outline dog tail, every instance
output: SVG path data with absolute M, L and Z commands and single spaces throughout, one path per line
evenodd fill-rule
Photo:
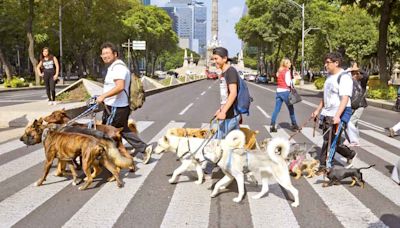
M 270 158 L 275 162 L 279 162 L 279 160 L 284 159 L 286 159 L 289 153 L 290 149 L 290 144 L 288 140 L 283 138 L 281 138 L 277 137 L 279 138 L 274 138 L 268 143 L 267 148 L 267 152 Z
M 231 130 L 233 131 L 229 132 L 225 139 L 225 142 L 227 142 L 227 146 L 231 148 L 238 149 L 243 149 L 245 145 L 246 141 L 245 138 L 245 134 L 240 130 Z
M 112 141 L 108 140 L 102 140 L 105 145 L 106 145 L 107 150 L 107 157 L 117 166 L 121 168 L 128 168 L 132 166 L 133 164 L 133 157 L 129 158 L 122 156 L 118 149 Z
M 133 119 L 129 119 L 128 122 L 128 127 L 133 133 L 138 134 L 138 132 L 137 128 L 136 123 Z
M 363 167 L 357 169 L 359 170 L 364 169 L 368 169 L 375 166 L 375 164 L 371 165 L 367 167 Z

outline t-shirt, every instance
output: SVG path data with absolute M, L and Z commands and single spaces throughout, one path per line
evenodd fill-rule
M 338 73 L 333 75 L 329 75 L 325 82 L 324 87 L 324 106 L 322 110 L 321 115 L 333 117 L 336 113 L 340 105 L 341 97 L 346 95 L 350 98 L 347 103 L 346 107 L 351 107 L 351 98 L 353 86 L 352 76 L 348 73 L 342 75 L 340 81 L 340 86 L 337 81 L 339 76 L 344 70 L 342 68 Z
M 226 104 L 229 94 L 228 84 L 237 84 L 238 86 L 238 77 L 239 77 L 238 73 L 235 68 L 231 67 L 230 67 L 224 72 L 223 72 L 220 78 L 220 96 L 221 106 L 225 104 Z M 234 107 L 237 101 L 237 99 L 234 100 L 236 101 L 232 105 L 228 110 L 226 114 L 226 119 L 230 119 L 234 117 L 235 115 L 234 111 Z
M 53 58 L 49 58 L 50 59 L 43 59 L 42 61 L 43 67 L 43 71 L 46 75 L 47 73 L 54 74 L 55 72 L 55 64 Z
M 115 81 L 120 79 L 125 81 L 125 86 L 124 90 L 125 90 L 114 96 L 106 98 L 104 101 L 105 104 L 109 106 L 120 107 L 125 107 L 129 105 L 127 91 L 129 94 L 130 76 L 130 72 L 123 61 L 119 59 L 115 61 L 108 67 L 107 72 L 104 83 L 103 92 L 104 93 L 105 93 L 111 90 L 116 86 Z

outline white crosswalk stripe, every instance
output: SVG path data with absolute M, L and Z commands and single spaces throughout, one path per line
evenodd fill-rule
M 145 181 L 157 167 L 158 161 L 162 159 L 162 155 L 152 154 L 152 163 L 145 165 L 138 163 L 138 169 L 134 176 L 126 171 L 120 173 L 125 184 L 123 188 L 118 189 L 115 183 L 106 183 L 101 185 L 97 191 L 69 216 L 65 218 L 63 227 L 113 227 L 122 215 L 139 190 L 145 187 Z M 181 176 L 177 185 L 169 194 L 170 201 L 162 215 L 157 226 L 166 227 L 210 227 L 210 212 L 214 204 L 210 196 L 209 181 L 197 186 L 194 182 L 197 177 L 197 173 L 193 172 Z M 375 214 L 377 209 L 368 208 L 363 200 L 342 185 L 323 188 L 321 182 L 323 176 L 311 178 L 304 178 L 305 183 L 326 206 L 327 213 L 331 213 L 344 227 L 387 227 L 383 222 L 383 218 Z M 32 183 L 26 184 L 19 189 L 0 200 L 0 227 L 9 227 L 14 225 L 31 214 L 44 204 L 52 201 L 55 195 L 65 194 L 63 190 L 70 184 L 71 180 L 61 177 L 55 177 L 50 174 L 42 187 L 35 187 Z M 259 227 L 298 227 L 303 226 L 296 214 L 294 209 L 290 206 L 292 195 L 287 199 L 281 187 L 271 179 L 269 189 L 269 194 L 258 200 L 250 198 L 259 192 L 249 191 L 245 201 L 247 200 L 252 223 L 248 226 Z M 370 188 L 393 204 L 393 207 L 400 209 L 400 201 L 399 186 L 388 177 L 377 169 L 363 170 L 363 177 Z M 361 130 L 362 133 L 391 146 L 391 148 L 382 148 L 365 139 L 361 139 L 361 149 L 374 155 L 379 159 L 388 164 L 394 164 L 400 157 L 394 152 L 392 148 L 400 148 L 398 141 L 383 135 L 373 130 Z M 44 161 L 44 149 L 39 149 L 0 165 L 0 184 Z M 152 129 L 153 134 L 149 143 L 155 142 L 164 135 L 168 128 L 181 127 L 188 123 L 171 121 L 164 126 L 158 125 L 153 121 L 137 121 L 138 132 L 147 132 L 146 129 Z M 0 156 L 6 156 L 10 152 L 25 146 L 18 140 L 13 140 L 0 145 Z M 313 128 L 303 128 L 301 134 L 314 144 L 320 147 L 322 139 L 320 132 L 313 138 Z M 280 127 L 277 134 L 272 132 L 272 136 L 290 137 L 288 133 Z M 362 167 L 370 165 L 358 158 L 353 163 L 355 167 Z M 302 201 L 302 189 L 299 189 L 300 205 L 313 203 Z M 344 159 L 337 153 L 336 158 L 340 163 L 345 164 Z M 208 128 L 210 123 L 203 123 L 199 127 Z M 53 224 L 47 224 L 45 220 L 43 226 L 50 226 Z M 140 210 L 141 205 L 135 205 L 136 209 Z M 229 199 L 231 205 L 237 205 Z M 264 126 L 267 132 L 270 127 Z M 77 195 L 82 193 L 76 190 Z M 240 127 L 253 127 L 244 125 Z M 170 185 L 167 181 L 164 185 Z M 222 198 L 218 196 L 216 200 Z M 234 210 L 234 207 L 228 209 Z
M 324 202 L 329 208 L 336 216 L 343 226 L 348 227 L 368 227 L 372 224 L 374 224 L 374 227 L 388 227 L 381 221 L 371 211 L 371 210 L 364 205 L 353 195 L 349 192 L 341 185 L 323 188 L 321 184 L 315 184 L 319 181 L 323 180 L 321 176 L 317 176 L 319 177 L 305 178 L 310 185 L 321 198 Z M 284 130 L 278 129 L 277 135 L 287 138 L 290 136 Z M 311 131 L 304 134 L 307 136 L 312 136 L 312 128 L 304 128 L 303 130 L 308 130 Z M 315 139 L 314 143 L 319 144 L 323 141 L 321 135 L 319 139 Z M 354 214 L 360 215 L 355 217 Z M 340 199 L 340 203 L 336 200 Z
M 142 185 L 144 181 L 156 165 L 156 161 L 147 165 L 142 166 L 138 165 L 139 170 L 134 174 L 139 177 L 133 178 L 124 178 L 125 186 L 117 190 L 115 185 L 107 184 L 78 211 L 63 227 L 81 227 L 84 220 L 89 220 L 88 227 L 111 227 L 117 220 L 135 194 Z M 164 135 L 169 128 L 176 127 L 181 127 L 185 124 L 174 122 L 167 125 L 155 136 L 151 139 L 149 143 L 155 142 Z M 152 156 L 153 159 L 160 159 L 162 155 L 155 155 Z M 103 210 L 106 208 L 112 208 L 112 210 Z

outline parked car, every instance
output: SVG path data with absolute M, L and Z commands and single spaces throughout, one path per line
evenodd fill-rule
M 256 78 L 256 83 L 263 83 L 267 84 L 268 83 L 268 79 L 267 75 L 258 75 Z
M 251 74 L 250 74 L 247 76 L 247 80 L 250 81 L 251 81 L 255 82 L 256 76 Z

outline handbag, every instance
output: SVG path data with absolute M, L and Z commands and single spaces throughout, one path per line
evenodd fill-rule
M 301 101 L 302 101 L 302 100 L 301 96 L 297 93 L 297 91 L 294 87 L 292 84 L 290 88 L 289 99 L 288 103 L 291 105 L 295 104 Z

